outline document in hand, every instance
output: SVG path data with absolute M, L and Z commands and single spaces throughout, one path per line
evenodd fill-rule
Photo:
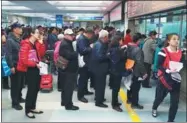
M 169 65 L 170 70 L 176 70 L 177 72 L 181 72 L 180 71 L 183 67 L 183 63 L 179 62 L 171 61 L 170 60 Z
M 47 64 L 43 62 L 39 62 L 39 66 L 41 67 L 40 70 L 40 75 L 44 75 L 48 74 L 48 65 Z

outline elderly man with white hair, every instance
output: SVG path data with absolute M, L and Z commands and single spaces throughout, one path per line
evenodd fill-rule
M 108 46 L 108 37 L 109 33 L 105 30 L 101 30 L 99 33 L 99 39 L 94 45 L 92 51 L 91 58 L 91 62 L 90 66 L 89 66 L 94 76 L 95 84 L 95 96 L 96 101 L 95 105 L 99 107 L 107 108 L 108 107 L 105 103 L 104 105 L 105 98 L 104 97 L 105 93 L 106 81 L 106 77 L 108 72 L 109 62 L 109 58 L 107 54 Z

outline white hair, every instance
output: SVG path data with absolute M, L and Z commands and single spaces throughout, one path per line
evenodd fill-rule
M 63 34 L 59 34 L 58 37 L 59 40 L 63 40 L 64 36 Z
M 107 36 L 109 35 L 108 31 L 104 30 L 101 30 L 99 33 L 99 38 L 109 37 Z

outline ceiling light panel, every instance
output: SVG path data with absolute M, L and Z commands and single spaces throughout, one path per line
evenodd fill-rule
M 2 6 L 2 10 L 32 10 L 30 8 L 23 6 Z
M 82 10 L 100 10 L 104 8 L 102 7 L 57 7 L 58 9 L 65 10 L 79 10 L 77 11 Z
M 112 3 L 112 1 L 46 1 L 50 4 L 56 6 L 104 6 L 108 5 Z
M 2 6 L 12 5 L 16 5 L 16 4 L 9 1 L 2 1 Z

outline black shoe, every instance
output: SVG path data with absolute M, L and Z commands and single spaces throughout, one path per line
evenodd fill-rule
M 121 103 L 117 103 L 117 106 L 121 106 L 122 104 Z
M 123 110 L 118 106 L 114 106 L 113 109 L 119 112 L 123 112 Z
M 107 105 L 103 103 L 101 104 L 95 104 L 95 106 L 104 108 L 108 108 L 108 105 Z
M 148 86 L 143 85 L 142 87 L 147 88 L 152 88 L 152 87 L 148 85 Z
M 131 101 L 127 100 L 127 104 L 131 104 Z
M 88 100 L 86 98 L 82 97 L 81 99 L 77 99 L 80 101 L 84 103 L 88 103 Z
M 29 118 L 34 119 L 35 117 L 33 113 L 32 112 L 28 112 L 30 113 L 24 114 Z
M 63 89 L 58 89 L 59 92 L 63 91 L 61 90 Z
M 61 106 L 65 106 L 66 105 L 62 102 L 61 101 Z
M 66 107 L 66 110 L 79 110 L 79 107 L 75 106 L 71 106 L 73 107 Z
M 85 94 L 86 95 L 93 95 L 95 93 L 87 91 Z
M 19 104 L 17 105 L 13 105 L 12 108 L 14 108 L 16 110 L 22 110 L 24 108 Z
M 152 110 L 152 115 L 153 117 L 157 117 L 157 110 L 152 109 L 154 110 Z
M 29 112 L 36 114 L 43 114 L 45 112 L 42 111 L 32 110 Z
M 25 103 L 25 99 L 21 98 L 20 101 L 20 103 Z
M 143 109 L 144 107 L 138 104 L 139 105 L 132 105 L 130 106 L 134 109 Z
M 176 121 L 172 121 L 168 120 L 168 122 L 174 122 Z
M 3 89 L 9 90 L 11 88 L 7 86 L 8 87 L 3 87 Z

